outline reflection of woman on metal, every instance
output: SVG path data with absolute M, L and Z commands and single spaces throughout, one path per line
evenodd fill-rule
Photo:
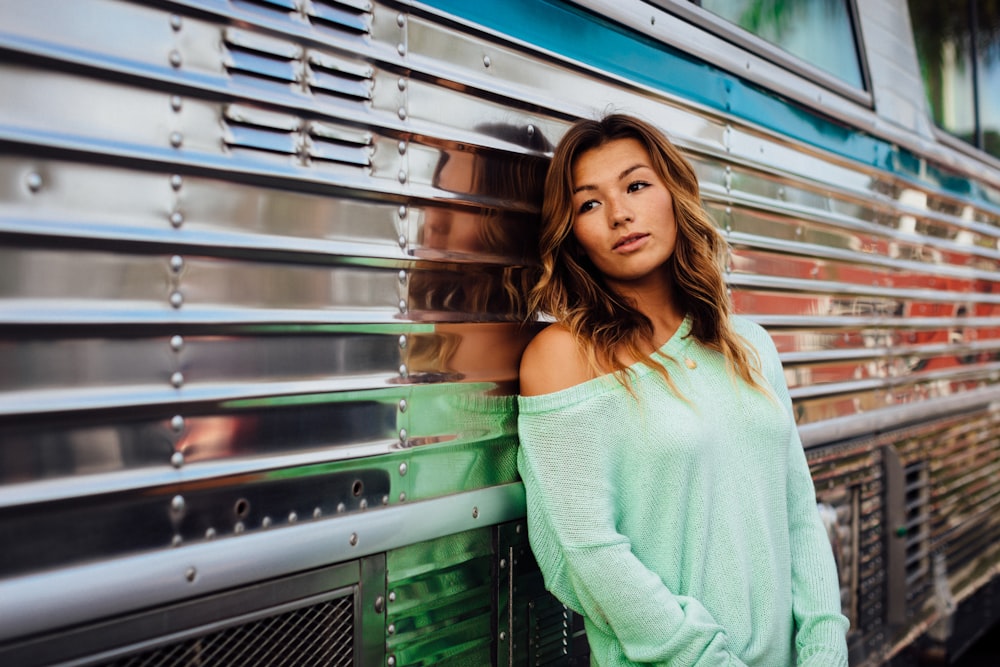
M 764 329 L 731 314 L 720 265 L 724 242 L 701 207 L 696 174 L 675 148 L 652 126 L 627 116 L 613 115 L 599 121 L 581 121 L 563 137 L 547 176 L 540 246 L 542 278 L 531 294 L 532 305 L 557 319 L 531 342 L 521 361 L 519 468 L 526 485 L 530 542 L 549 588 L 564 604 L 584 615 L 594 665 L 662 665 L 847 666 L 846 619 L 840 612 L 839 584 L 829 542 L 817 512 L 813 484 L 791 413 L 791 405 L 776 350 Z

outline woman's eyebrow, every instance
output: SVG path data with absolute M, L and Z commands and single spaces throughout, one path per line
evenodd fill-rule
M 641 168 L 649 168 L 647 164 L 638 163 L 627 168 L 620 173 L 617 180 L 623 180 L 631 173 Z M 581 191 L 588 191 L 597 189 L 596 185 L 585 184 L 574 187 L 571 194 L 575 194 Z

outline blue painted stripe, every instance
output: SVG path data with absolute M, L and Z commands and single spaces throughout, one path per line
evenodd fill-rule
M 584 9 L 558 0 L 506 0 L 502 3 L 464 0 L 423 0 L 441 11 L 564 56 L 569 59 L 734 116 L 841 156 L 962 197 L 970 197 L 996 206 L 974 180 L 930 166 L 921 169 L 919 157 L 890 143 L 782 98 L 770 91 Z

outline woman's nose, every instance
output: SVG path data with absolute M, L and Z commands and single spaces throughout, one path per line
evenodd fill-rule
M 616 228 L 624 224 L 632 222 L 633 218 L 632 212 L 625 202 L 621 200 L 614 200 L 611 204 L 610 208 L 612 228 Z

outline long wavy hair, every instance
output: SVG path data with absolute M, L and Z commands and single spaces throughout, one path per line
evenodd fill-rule
M 721 269 L 727 244 L 703 208 L 697 178 L 693 168 L 661 131 L 647 122 L 628 115 L 612 114 L 597 120 L 582 120 L 573 125 L 559 143 L 546 176 L 539 246 L 541 276 L 529 295 L 529 307 L 536 312 L 545 312 L 567 327 L 582 347 L 595 374 L 611 371 L 631 390 L 628 368 L 621 359 L 638 359 L 656 370 L 677 393 L 666 366 L 648 355 L 649 348 L 655 345 L 652 322 L 627 298 L 613 291 L 587 256 L 574 235 L 573 168 L 583 153 L 618 139 L 635 139 L 647 149 L 654 169 L 671 193 L 677 232 L 674 252 L 663 268 L 669 275 L 675 305 L 691 319 L 691 334 L 700 343 L 723 354 L 731 371 L 750 385 L 761 390 L 759 358 L 745 340 L 732 329 L 730 321 L 731 304 Z

